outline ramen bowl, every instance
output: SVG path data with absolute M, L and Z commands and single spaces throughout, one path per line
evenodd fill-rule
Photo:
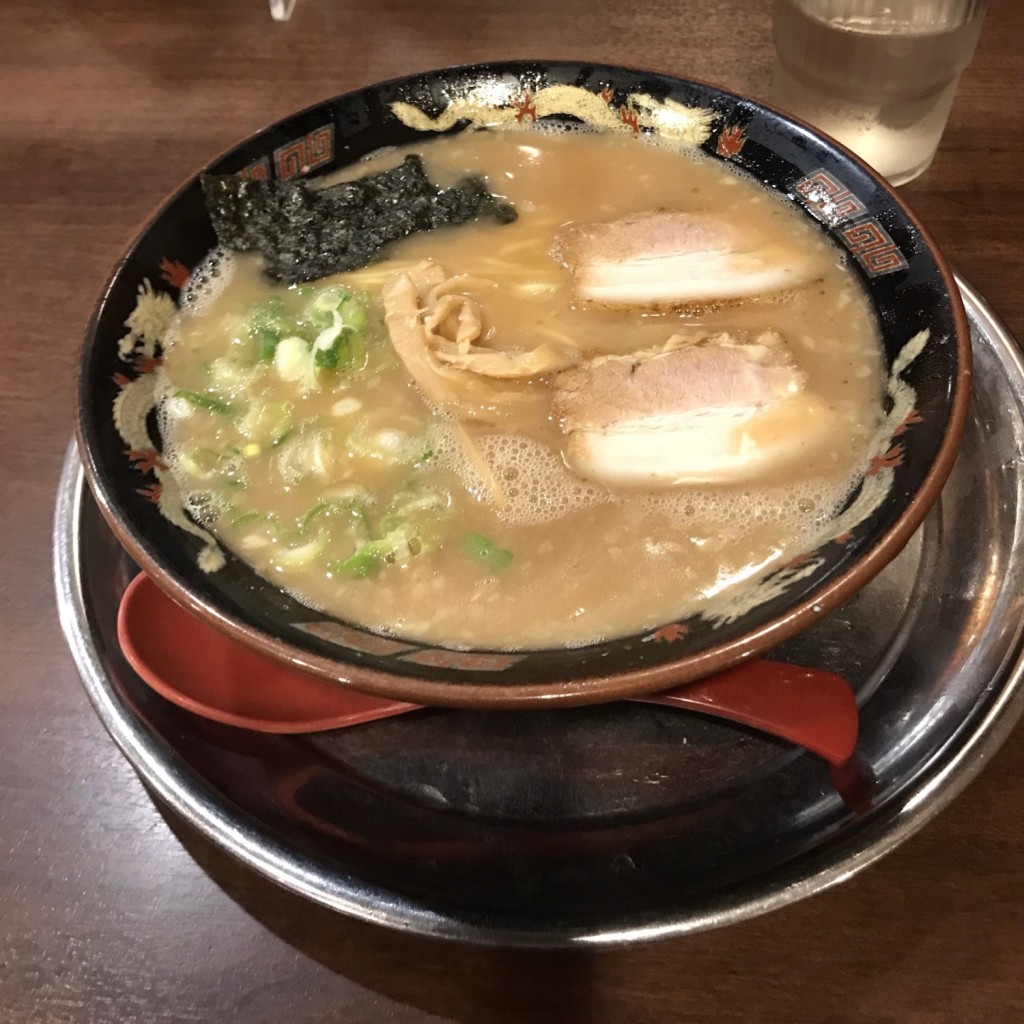
M 567 62 L 522 61 L 443 69 L 377 84 L 318 103 L 260 132 L 213 161 L 204 171 L 259 180 L 282 180 L 334 172 L 378 150 L 462 131 L 553 122 L 679 143 L 713 161 L 723 161 L 780 195 L 845 255 L 880 324 L 884 353 L 884 421 L 863 476 L 814 548 L 746 584 L 725 611 L 702 610 L 633 634 L 587 645 L 533 650 L 463 649 L 373 632 L 311 608 L 256 574 L 186 513 L 165 461 L 153 390 L 165 333 L 195 270 L 216 243 L 197 174 L 166 202 L 135 240 L 109 280 L 88 329 L 80 366 L 78 439 L 87 479 L 107 521 L 133 559 L 176 601 L 236 640 L 300 669 L 366 693 L 429 705 L 483 707 L 592 703 L 653 692 L 710 674 L 775 646 L 813 624 L 855 594 L 903 548 L 935 501 L 954 462 L 968 410 L 970 387 L 970 345 L 966 319 L 951 271 L 920 225 L 885 182 L 838 144 L 776 110 L 714 86 L 636 69 Z

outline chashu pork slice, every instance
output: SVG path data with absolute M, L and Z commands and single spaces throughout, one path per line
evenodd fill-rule
M 567 438 L 565 460 L 579 475 L 619 487 L 661 487 L 688 484 L 728 484 L 763 479 L 773 472 L 819 453 L 835 430 L 836 416 L 819 397 L 805 389 L 805 379 L 778 335 L 769 331 L 750 342 L 738 342 L 726 334 L 683 347 L 622 356 L 605 356 L 559 374 L 554 380 L 554 411 Z
M 671 211 L 644 212 L 614 221 L 570 225 L 556 237 L 555 254 L 573 273 L 575 295 L 584 300 L 610 306 L 659 308 L 733 301 L 775 294 L 809 283 L 822 277 L 822 255 L 785 238 L 768 240 L 713 215 Z

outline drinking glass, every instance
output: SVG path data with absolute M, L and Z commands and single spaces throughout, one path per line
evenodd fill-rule
M 275 21 L 287 21 L 290 17 L 295 4 L 296 0 L 269 0 L 271 16 Z
M 773 36 L 777 55 L 774 80 L 774 102 L 848 146 L 896 186 L 920 175 L 931 163 L 945 127 L 960 76 L 973 55 L 985 12 L 986 0 L 774 0 Z

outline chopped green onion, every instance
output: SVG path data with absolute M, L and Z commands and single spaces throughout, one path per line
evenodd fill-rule
M 300 427 L 299 432 L 278 448 L 274 460 L 274 468 L 286 483 L 294 484 L 311 475 L 327 477 L 333 457 L 330 435 L 324 431 L 312 429 L 307 431 Z
M 394 551 L 392 545 L 385 539 L 370 542 L 362 546 L 348 558 L 340 562 L 334 562 L 328 565 L 328 571 L 332 574 L 360 578 L 364 578 L 372 574 L 389 562 L 394 562 Z
M 371 430 L 364 424 L 360 424 L 348 435 L 348 447 L 351 452 L 359 456 L 387 464 L 398 465 L 419 466 L 432 456 L 432 449 L 428 431 L 415 436 L 402 429 L 395 427 L 381 427 Z
M 445 511 L 450 503 L 450 497 L 446 493 L 409 485 L 406 489 L 396 494 L 389 504 L 388 509 L 391 513 L 407 516 L 417 512 L 439 513 Z
M 422 544 L 407 526 L 403 525 L 389 532 L 385 536 L 368 542 L 359 547 L 350 557 L 342 561 L 329 564 L 327 568 L 330 573 L 339 575 L 362 578 L 372 574 L 387 564 L 404 564 L 422 550 Z
M 237 516 L 230 521 L 231 526 L 237 528 L 249 526 L 257 522 L 268 521 L 271 517 L 267 514 L 256 511 L 248 511 Z
M 308 308 L 309 321 L 320 330 L 313 343 L 316 366 L 321 369 L 353 371 L 362 368 L 365 363 L 366 351 L 364 332 L 368 322 L 367 312 L 363 302 L 345 289 L 337 286 L 321 290 Z
M 275 401 L 268 403 L 254 402 L 241 419 L 239 426 L 241 433 L 255 443 L 268 444 L 274 447 L 279 446 L 293 429 L 293 405 L 286 401 Z
M 305 391 L 317 388 L 314 357 L 308 343 L 300 335 L 290 335 L 281 339 L 276 348 L 274 356 L 274 366 L 279 376 L 284 380 L 299 383 Z
M 226 414 L 232 412 L 231 405 L 216 397 L 207 393 L 200 393 L 180 388 L 175 391 L 175 397 L 182 398 L 194 406 L 201 409 Z
M 323 498 L 317 501 L 304 515 L 299 522 L 299 528 L 302 533 L 308 532 L 310 526 L 314 521 L 323 516 L 346 515 L 366 528 L 366 532 L 369 532 L 366 515 L 366 502 L 368 495 L 354 495 L 350 497 Z
M 255 344 L 257 359 L 262 362 L 273 362 L 282 378 L 301 383 L 306 390 L 316 387 L 314 370 L 339 370 L 352 371 L 362 369 L 366 361 L 366 341 L 364 336 L 369 320 L 367 309 L 369 295 L 355 295 L 341 285 L 297 289 L 287 296 L 276 296 L 253 307 L 245 321 L 243 335 Z M 304 301 L 300 308 L 296 302 L 296 298 Z
M 328 347 L 315 347 L 315 365 L 320 369 L 341 370 L 350 371 L 362 368 L 366 358 L 366 346 L 362 335 L 341 333 L 328 344 Z
M 303 567 L 310 564 L 323 553 L 326 543 L 326 537 L 321 534 L 301 545 L 277 550 L 274 557 L 275 562 L 280 566 L 292 568 Z
M 490 568 L 496 570 L 502 570 L 508 567 L 515 558 L 512 552 L 497 545 L 480 533 L 470 533 L 463 538 L 463 550 L 472 557 L 482 562 Z
M 188 447 L 181 450 L 178 455 L 177 462 L 180 469 L 195 479 L 207 482 L 215 480 L 227 486 L 244 487 L 243 469 L 239 455 L 233 452 L 217 452 L 209 449 Z
M 260 361 L 267 362 L 273 360 L 277 346 L 281 339 L 281 335 L 266 328 L 259 328 L 254 332 L 258 343 L 258 357 Z
M 250 311 L 245 324 L 249 334 L 257 343 L 258 359 L 262 361 L 272 361 L 278 345 L 283 337 L 296 332 L 297 325 L 285 315 L 285 306 L 281 297 L 275 296 L 263 302 L 259 303 Z

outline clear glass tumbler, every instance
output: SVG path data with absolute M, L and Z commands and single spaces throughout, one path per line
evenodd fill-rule
M 776 56 L 773 100 L 779 107 L 807 121 L 852 149 L 896 186 L 920 175 L 931 163 L 945 127 L 960 76 L 973 56 L 984 16 L 987 0 L 775 0 L 773 30 Z
M 275 21 L 286 21 L 290 19 L 296 0 L 269 0 L 271 16 Z

